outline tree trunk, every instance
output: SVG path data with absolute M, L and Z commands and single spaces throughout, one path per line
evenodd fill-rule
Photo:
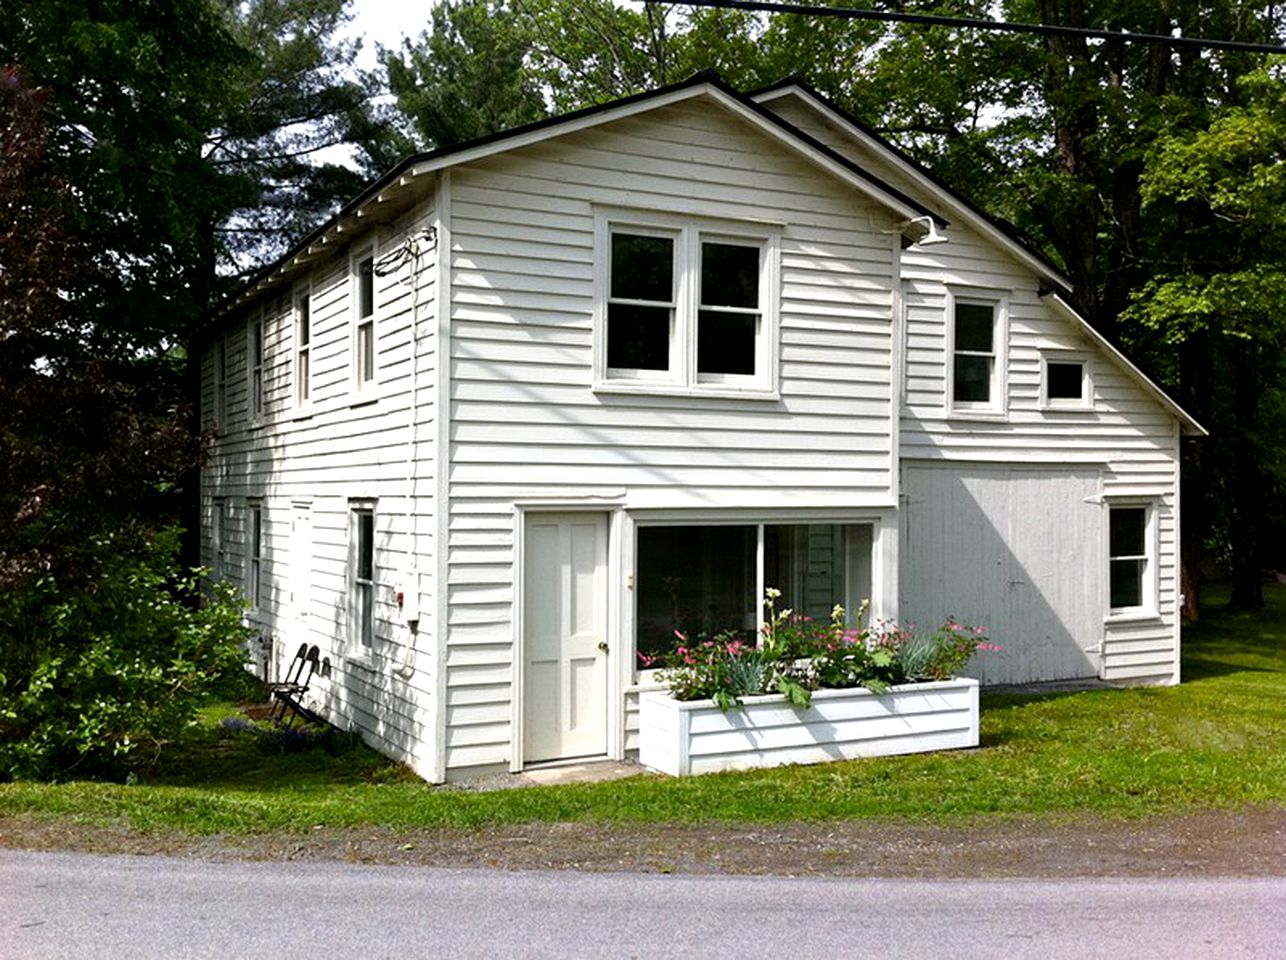
M 1233 406 L 1234 410 L 1231 467 L 1228 484 L 1230 522 L 1229 527 L 1233 586 L 1229 606 L 1237 609 L 1255 610 L 1263 608 L 1262 572 L 1259 560 L 1259 528 L 1263 514 L 1263 486 L 1256 446 L 1256 437 L 1260 387 L 1258 346 L 1250 341 L 1241 341 L 1234 348 Z

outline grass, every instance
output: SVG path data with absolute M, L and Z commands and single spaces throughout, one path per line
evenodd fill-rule
M 136 830 L 201 834 L 308 830 L 316 826 L 465 827 L 535 821 L 689 823 L 717 821 L 774 823 L 861 818 L 944 819 L 968 816 L 1148 816 L 1286 803 L 1286 588 L 1274 585 L 1267 591 L 1268 609 L 1253 615 L 1227 612 L 1214 597 L 1204 621 L 1184 631 L 1184 683 L 1178 687 L 1099 691 L 1039 697 L 984 697 L 980 749 L 674 780 L 646 774 L 614 782 L 470 793 L 430 787 L 342 735 L 302 751 L 246 733 L 230 735 L 219 726 L 234 708 L 218 705 L 205 711 L 201 728 L 133 786 L 93 782 L 0 784 L 0 817 L 70 818 L 92 824 L 126 824 Z

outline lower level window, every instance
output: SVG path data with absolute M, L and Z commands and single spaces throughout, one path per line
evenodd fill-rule
M 1110 508 L 1109 553 L 1109 602 L 1112 612 L 1138 610 L 1149 606 L 1148 584 L 1149 566 L 1148 507 L 1140 505 L 1114 506 Z
M 375 517 L 373 507 L 367 506 L 353 507 L 351 529 L 353 558 L 352 593 L 351 604 L 352 632 L 361 648 L 370 649 L 373 645 L 374 633 L 375 583 L 374 545 Z
M 249 522 L 249 568 L 247 585 L 251 609 L 257 610 L 261 608 L 263 597 L 262 585 L 263 575 L 263 517 L 262 504 L 251 502 L 248 506 Z
M 783 593 L 776 607 L 817 619 L 829 619 L 834 603 L 843 604 L 853 616 L 861 602 L 869 597 L 872 529 L 869 525 L 814 524 L 642 526 L 637 534 L 636 594 L 636 650 L 649 657 L 671 650 L 676 641 L 675 630 L 694 640 L 730 631 L 753 643 L 763 618 L 762 591 L 774 587 Z

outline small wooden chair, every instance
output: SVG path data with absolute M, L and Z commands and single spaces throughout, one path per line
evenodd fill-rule
M 317 672 L 320 666 L 320 652 L 318 646 L 302 643 L 287 673 L 286 680 L 268 684 L 270 697 L 276 702 L 271 718 L 277 723 L 282 723 L 289 709 L 292 721 L 295 717 L 311 719 L 311 712 L 304 707 L 302 700 L 309 687 L 312 678 Z

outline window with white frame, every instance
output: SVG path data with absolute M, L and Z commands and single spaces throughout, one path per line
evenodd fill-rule
M 262 420 L 264 409 L 264 321 L 262 313 L 256 313 L 250 320 L 248 326 L 247 360 L 249 373 L 249 417 L 252 422 L 258 422 Z
M 596 381 L 687 389 L 770 390 L 773 386 L 775 266 L 776 235 L 762 230 L 743 233 L 735 226 L 658 216 L 637 223 L 599 218 L 599 240 L 603 287 L 596 359 Z
M 214 497 L 210 502 L 210 571 L 214 580 L 223 580 L 228 574 L 228 526 L 226 501 L 221 497 Z
M 227 424 L 227 349 L 226 336 L 221 334 L 217 339 L 214 345 L 214 419 L 216 427 L 221 430 L 225 429 Z
M 1148 504 L 1112 504 L 1109 508 L 1109 609 L 1112 614 L 1147 613 L 1155 609 L 1154 584 L 1155 555 L 1153 525 L 1154 510 Z
M 1070 409 L 1088 408 L 1091 402 L 1092 392 L 1088 359 L 1084 357 L 1060 353 L 1052 353 L 1042 358 L 1042 399 L 1046 407 Z
M 351 504 L 350 512 L 350 637 L 358 651 L 368 651 L 373 647 L 375 632 L 375 588 L 376 576 L 375 553 L 375 510 L 373 502 L 362 501 Z
M 376 372 L 375 279 L 374 252 L 368 249 L 354 257 L 352 270 L 354 287 L 353 298 L 354 327 L 352 348 L 354 388 L 359 392 L 365 391 L 375 386 Z
M 295 404 L 297 408 L 306 408 L 311 403 L 311 349 L 312 329 L 310 288 L 306 285 L 294 291 L 293 300 L 294 336 L 295 347 L 294 360 L 294 370 Z
M 251 609 L 260 610 L 263 599 L 263 560 L 264 532 L 262 503 L 257 501 L 249 501 L 247 505 L 248 539 L 248 565 L 247 591 Z
M 999 412 L 1003 406 L 1003 366 L 1004 306 L 1002 301 L 953 293 L 951 300 L 951 355 L 950 368 L 952 409 L 958 411 Z
M 730 632 L 753 644 L 764 615 L 763 592 L 770 587 L 781 591 L 776 610 L 792 609 L 797 615 L 829 620 L 834 604 L 844 605 L 852 622 L 862 602 L 870 596 L 873 528 L 871 524 L 801 523 L 639 526 L 636 537 L 635 600 L 636 649 L 643 667 L 647 658 L 673 649 L 678 631 L 691 641 Z

